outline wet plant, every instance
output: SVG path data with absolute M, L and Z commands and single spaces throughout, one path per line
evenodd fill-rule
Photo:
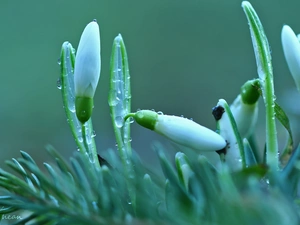
M 69 160 L 64 159 L 51 145 L 47 146 L 47 151 L 52 157 L 54 161 L 45 163 L 42 170 L 30 155 L 21 151 L 21 158 L 5 161 L 14 173 L 0 169 L 0 213 L 4 223 L 5 217 L 17 212 L 22 212 L 22 216 L 15 220 L 13 224 L 210 224 L 299 224 L 299 177 L 300 147 L 295 147 L 288 117 L 275 98 L 273 71 L 269 44 L 260 19 L 249 2 L 245 1 L 241 3 L 249 25 L 257 65 L 258 78 L 244 82 L 233 103 L 229 105 L 224 99 L 220 99 L 212 110 L 213 117 L 216 121 L 216 131 L 207 128 L 190 119 L 145 109 L 132 112 L 130 103 L 135 98 L 131 95 L 129 61 L 124 41 L 120 33 L 113 41 L 110 68 L 110 87 L 108 100 L 118 151 L 110 151 L 105 155 L 100 155 L 94 140 L 95 136 L 91 119 L 94 105 L 93 99 L 100 76 L 101 67 L 100 46 L 100 33 L 97 21 L 90 22 L 84 29 L 76 52 L 70 42 L 64 42 L 61 49 L 60 65 L 61 73 L 58 84 L 62 94 L 63 104 L 70 129 L 78 149 Z M 153 145 L 159 159 L 163 175 L 157 174 L 153 168 L 147 168 L 132 148 L 130 129 L 132 125 L 145 127 L 180 145 L 180 151 L 176 153 L 174 162 L 165 156 L 168 149 L 158 143 Z M 284 53 L 291 72 L 299 90 L 300 68 L 300 43 L 290 26 L 284 25 L 281 35 Z M 256 125 L 260 96 L 264 102 L 266 127 L 265 148 L 259 150 L 253 137 L 253 131 Z M 279 149 L 276 128 L 276 118 L 288 132 L 288 140 L 284 149 Z M 205 152 L 216 152 L 219 157 L 219 162 L 213 162 L 201 154 Z M 264 157 L 259 157 L 262 152 Z

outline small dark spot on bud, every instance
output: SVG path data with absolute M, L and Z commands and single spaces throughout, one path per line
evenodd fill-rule
M 219 155 L 223 154 L 226 155 L 227 152 L 227 148 L 226 147 L 222 148 L 224 149 L 218 150 L 215 152 L 218 153 Z
M 216 121 L 217 121 L 221 119 L 223 114 L 225 111 L 223 107 L 221 106 L 216 106 L 212 108 L 212 113 Z
M 109 168 L 111 168 L 111 165 L 103 158 L 98 154 L 97 153 L 99 163 L 101 166 L 105 165 Z

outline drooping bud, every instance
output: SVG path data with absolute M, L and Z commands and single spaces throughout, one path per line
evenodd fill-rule
M 100 75 L 101 64 L 100 53 L 100 36 L 99 27 L 96 21 L 91 21 L 85 28 L 81 36 L 76 56 L 74 72 L 75 96 L 75 105 L 77 118 L 84 124 L 91 117 L 93 105 L 93 99 Z
M 223 137 L 211 130 L 194 122 L 192 120 L 180 117 L 167 115 L 161 115 L 157 113 L 150 110 L 141 110 L 136 113 L 130 114 L 136 121 L 140 125 L 156 132 L 177 143 L 196 150 L 201 151 L 214 151 L 222 149 L 226 146 L 226 142 Z

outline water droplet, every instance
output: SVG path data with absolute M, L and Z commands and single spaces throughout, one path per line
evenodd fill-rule
M 179 117 L 184 118 L 184 116 L 182 115 Z
M 158 111 L 157 114 L 160 115 L 164 115 L 162 111 Z
M 57 88 L 61 90 L 62 86 L 60 77 L 59 79 L 58 77 L 57 84 Z
M 266 182 L 269 186 L 270 182 L 269 179 L 266 179 Z
M 80 136 L 79 138 L 78 136 L 78 140 L 81 144 L 83 142 L 83 138 Z
M 151 111 L 155 112 L 154 108 L 153 110 L 152 108 Z
M 144 118 L 144 113 L 137 113 L 136 116 L 140 119 Z
M 98 210 L 98 207 L 97 202 L 93 201 L 92 204 L 94 209 L 97 210 Z
M 79 152 L 80 150 L 80 148 L 75 149 Z
M 68 109 L 73 113 L 75 113 L 75 105 L 69 105 Z
M 130 123 L 134 123 L 134 118 L 133 117 L 129 117 L 129 121 Z
M 117 98 L 117 94 L 115 90 L 111 90 L 109 93 L 109 97 L 108 100 L 109 106 L 116 106 L 118 104 L 119 100 L 119 98 Z
M 193 118 L 190 118 L 191 121 L 193 121 Z
M 60 64 L 61 66 L 61 58 L 58 58 L 57 62 L 59 66 Z
M 94 138 L 96 135 L 95 129 L 92 133 L 91 137 Z
M 140 107 L 139 109 L 138 107 L 137 112 L 141 111 Z
M 89 154 L 89 160 L 91 163 L 95 163 L 94 156 L 93 158 L 93 153 L 91 151 Z
M 115 125 L 119 128 L 123 127 L 123 117 L 121 116 L 116 116 L 115 119 Z
M 73 47 L 71 51 L 74 55 L 76 53 L 76 49 L 74 48 Z

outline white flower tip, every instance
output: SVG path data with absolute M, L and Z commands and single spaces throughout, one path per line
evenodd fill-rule
M 284 25 L 282 29 L 281 36 L 281 38 L 283 49 L 284 54 L 290 71 L 292 75 L 297 86 L 298 90 L 300 90 L 300 45 L 299 41 L 297 37 L 293 31 L 288 25 Z
M 175 116 L 159 115 L 155 124 L 154 125 L 154 131 L 166 137 L 175 142 L 199 151 L 214 151 L 222 149 L 226 146 L 226 142 L 223 137 L 215 132 L 192 121 L 188 119 Z
M 100 75 L 101 64 L 100 59 L 100 33 L 98 23 L 94 20 L 88 24 L 85 28 L 81 36 L 76 56 L 74 73 L 75 91 L 76 96 L 84 97 L 88 97 L 93 98 L 98 82 Z

